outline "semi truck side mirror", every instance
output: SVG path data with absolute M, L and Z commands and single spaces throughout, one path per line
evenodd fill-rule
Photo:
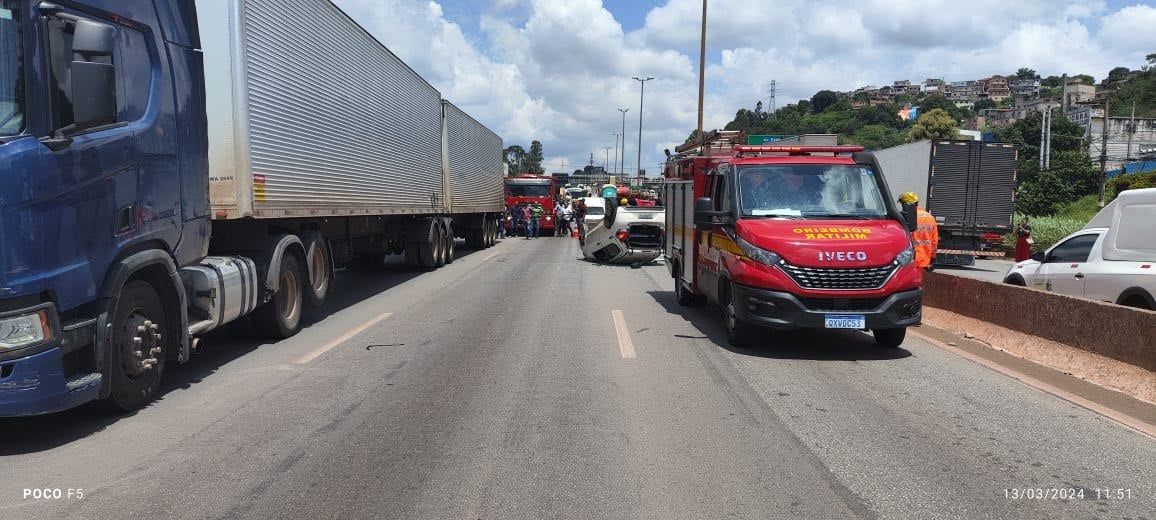
M 116 122 L 116 109 L 115 69 L 114 64 L 88 61 L 100 56 L 112 56 L 115 39 L 115 27 L 82 19 L 76 21 L 73 39 L 73 53 L 83 59 L 72 61 L 70 65 L 71 73 L 71 98 L 73 103 L 74 123 L 70 128 L 62 129 L 62 134 L 74 134 L 87 129 Z

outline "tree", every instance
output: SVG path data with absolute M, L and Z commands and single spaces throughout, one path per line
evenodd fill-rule
M 824 112 L 829 107 L 833 105 L 838 101 L 838 97 L 835 92 L 828 90 L 821 90 L 814 95 L 811 99 L 810 105 L 811 113 L 816 114 Z
M 1041 81 L 1041 86 L 1046 87 L 1060 87 L 1062 84 L 1062 78 L 1058 76 L 1052 75 L 1045 78 Z
M 851 136 L 850 141 L 863 146 L 868 149 L 875 150 L 887 148 L 905 143 L 905 137 L 894 129 L 882 124 L 875 124 L 861 127 Z
M 1076 81 L 1085 85 L 1095 85 L 1094 77 L 1086 74 L 1079 74 L 1071 77 Z
M 519 145 L 512 145 L 505 148 L 504 155 L 510 175 L 519 175 L 523 173 L 522 167 L 525 161 L 526 153 L 524 149 Z
M 989 98 L 985 98 L 977 101 L 973 104 L 973 108 L 977 113 L 981 110 L 985 109 L 996 108 L 997 103 Z
M 1029 79 L 1035 79 L 1040 78 L 1036 71 L 1030 68 L 1024 67 L 1020 67 L 1017 71 L 1012 77 L 1016 79 L 1024 80 Z
M 937 108 L 930 111 L 920 116 L 910 132 L 909 137 L 910 141 L 916 141 L 924 139 L 952 139 L 958 137 L 958 125 L 955 119 L 945 111 Z
M 1107 78 L 1105 78 L 1104 83 L 1106 85 L 1125 80 L 1131 72 L 1129 68 L 1125 67 L 1115 67 L 1109 71 Z
M 1098 192 L 1099 175 L 1098 168 L 1089 156 L 1084 151 L 1068 151 L 1054 152 L 1051 167 L 1028 180 L 1021 183 L 1016 195 L 1016 210 L 1021 213 L 1034 216 L 1045 216 L 1054 214 L 1060 207 L 1075 201 L 1084 196 Z
M 1156 53 L 1153 53 L 1146 56 L 1146 60 L 1149 65 L 1156 66 Z
M 532 140 L 530 150 L 526 157 L 524 167 L 528 173 L 535 175 L 544 175 L 545 171 L 542 166 L 543 156 L 543 147 L 541 142 L 537 140 Z

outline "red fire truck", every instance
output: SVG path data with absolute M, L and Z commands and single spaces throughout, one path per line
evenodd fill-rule
M 553 176 L 524 175 L 505 177 L 505 201 L 506 207 L 518 210 L 526 204 L 540 204 L 543 211 L 539 224 L 539 236 L 553 236 L 555 225 L 553 212 L 555 196 L 558 192 Z M 517 211 L 513 220 L 507 220 L 507 232 L 512 235 L 520 233 Z
M 898 208 L 873 155 L 851 146 L 739 145 L 742 133 L 714 131 L 677 148 L 665 165 L 666 238 L 664 255 L 674 280 L 678 304 L 716 303 L 722 307 L 729 341 L 733 346 L 754 343 L 770 329 L 844 329 L 871 330 L 879 346 L 893 348 L 902 344 L 907 327 L 921 323 L 921 274 L 913 264 L 913 250 L 909 233 L 915 216 Z

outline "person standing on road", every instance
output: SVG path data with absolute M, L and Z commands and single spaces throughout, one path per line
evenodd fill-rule
M 560 236 L 563 229 L 563 222 L 562 215 L 564 206 L 560 198 L 556 203 L 553 209 L 555 217 L 555 228 L 554 233 L 555 233 L 554 237 Z
M 1032 229 L 1027 217 L 1023 217 L 1017 226 L 1016 231 L 1017 238 L 1014 258 L 1017 263 L 1031 258 L 1032 252 L 1032 246 L 1034 243 L 1032 236 Z
M 931 214 L 918 205 L 918 196 L 912 192 L 906 192 L 901 195 L 899 202 L 906 205 L 915 205 L 917 212 L 917 229 L 911 235 L 914 246 L 915 257 L 914 264 L 921 269 L 931 270 L 938 246 L 938 232 L 936 220 Z
M 562 209 L 563 232 L 562 237 L 569 237 L 573 231 L 572 225 L 573 211 L 572 203 L 568 200 Z
M 540 203 L 535 203 L 530 210 L 530 226 L 528 229 L 527 236 L 530 237 L 532 231 L 532 238 L 536 238 L 539 236 L 540 222 L 544 211 Z
M 526 204 L 521 207 L 519 218 L 526 239 L 532 238 L 531 233 L 531 229 L 532 213 L 530 205 Z
M 587 215 L 587 208 L 584 199 L 577 199 L 574 204 L 573 215 L 580 242 L 578 243 L 583 246 L 585 242 L 585 219 Z

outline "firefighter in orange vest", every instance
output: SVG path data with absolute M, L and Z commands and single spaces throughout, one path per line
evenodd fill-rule
M 900 203 L 906 205 L 916 205 L 917 213 L 917 228 L 911 235 L 914 246 L 915 258 L 914 263 L 918 268 L 931 270 L 933 261 L 938 247 L 938 228 L 935 218 L 928 212 L 918 205 L 918 196 L 912 192 L 904 192 L 899 199 Z

